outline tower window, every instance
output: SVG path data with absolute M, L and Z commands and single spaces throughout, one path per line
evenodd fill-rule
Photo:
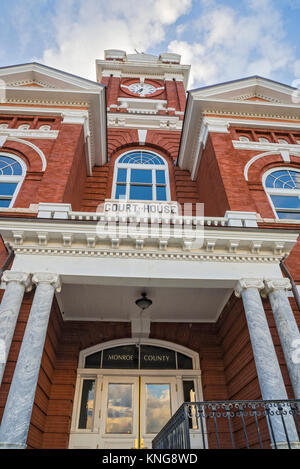
M 165 201 L 170 200 L 170 196 L 168 170 L 168 166 L 164 159 L 155 153 L 141 150 L 129 152 L 121 156 L 117 161 L 115 167 L 112 197 L 119 200 L 152 201 Z
M 16 198 L 18 192 L 23 180 L 26 170 L 24 162 L 18 158 L 9 154 L 4 153 L 0 153 L 0 207 L 12 207 Z
M 265 175 L 265 188 L 275 212 L 279 219 L 295 219 L 300 220 L 300 171 L 289 168 L 281 169 L 273 170 Z

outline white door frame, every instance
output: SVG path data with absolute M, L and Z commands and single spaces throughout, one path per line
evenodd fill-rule
M 153 339 L 146 339 L 141 341 L 141 345 L 151 345 L 161 347 L 179 352 L 191 357 L 193 362 L 193 369 L 174 369 L 170 370 L 148 369 L 91 369 L 83 368 L 86 356 L 97 352 L 103 350 L 124 345 L 137 344 L 137 339 L 128 338 L 106 342 L 81 351 L 79 358 L 76 387 L 73 406 L 73 412 L 69 448 L 100 448 L 108 439 L 116 443 L 120 442 L 120 435 L 112 435 L 100 437 L 105 434 L 107 395 L 107 386 L 108 382 L 123 383 L 137 383 L 140 376 L 142 385 L 147 382 L 157 383 L 171 383 L 172 416 L 184 401 L 182 383 L 186 380 L 193 380 L 195 384 L 196 400 L 203 401 L 200 364 L 198 353 L 187 348 L 170 342 Z M 92 429 L 88 430 L 78 429 L 81 400 L 82 386 L 83 379 L 95 379 L 95 395 L 93 424 Z M 149 447 L 154 435 L 145 435 L 145 428 L 142 427 L 141 433 L 146 436 L 145 441 L 145 446 Z M 145 395 L 141 394 L 142 403 L 142 409 L 145 409 Z M 135 416 L 133 421 L 137 422 L 137 416 Z M 142 417 L 142 425 L 145 425 L 144 419 Z

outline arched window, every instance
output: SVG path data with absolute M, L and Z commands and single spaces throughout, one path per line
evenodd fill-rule
M 265 188 L 274 209 L 279 219 L 300 219 L 300 171 L 296 170 L 293 168 L 281 168 L 279 169 L 273 169 L 264 175 L 264 180 Z
M 19 158 L 14 155 L 7 153 L 0 152 L 0 207 L 12 207 L 25 175 L 26 171 L 26 167 L 24 162 Z
M 119 200 L 154 201 L 166 201 L 170 200 L 169 178 L 168 171 L 168 166 L 165 160 L 160 156 L 152 152 L 141 150 L 134 150 L 126 153 L 120 156 L 115 165 L 113 189 L 112 192 L 112 198 Z

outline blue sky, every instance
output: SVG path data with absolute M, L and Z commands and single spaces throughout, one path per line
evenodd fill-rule
M 104 49 L 117 48 L 133 53 L 134 49 L 155 54 L 166 51 L 182 54 L 182 63 L 192 64 L 192 70 L 189 88 L 193 88 L 257 74 L 291 85 L 300 79 L 300 0 L 126 0 L 25 0 L 0 0 L 0 66 L 36 61 L 94 80 L 95 76 L 95 59 L 103 58 Z

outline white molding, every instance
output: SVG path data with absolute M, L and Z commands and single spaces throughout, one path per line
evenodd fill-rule
M 115 199 L 116 190 L 117 182 L 117 176 L 118 168 L 122 168 L 127 169 L 126 194 L 126 199 L 120 201 L 130 201 L 129 195 L 130 183 L 130 171 L 128 171 L 128 168 L 133 169 L 147 169 L 152 171 L 152 199 L 148 201 L 141 201 L 145 203 L 149 202 L 156 202 L 156 190 L 157 184 L 153 181 L 156 181 L 155 171 L 160 169 L 165 171 L 166 187 L 166 196 L 167 198 L 165 202 L 170 202 L 171 200 L 170 186 L 169 175 L 169 168 L 167 162 L 163 156 L 156 152 L 152 150 L 143 150 L 155 155 L 160 158 L 165 162 L 164 166 L 160 165 L 151 165 L 129 164 L 120 164 L 119 161 L 124 156 L 133 152 L 133 150 L 130 150 L 123 153 L 115 160 L 114 169 L 114 174 L 111 194 L 113 199 Z M 133 200 L 133 202 L 138 202 L 137 200 Z
M 11 158 L 15 160 L 21 165 L 22 169 L 22 175 L 20 176 L 0 176 L 0 181 L 4 182 L 8 182 L 17 183 L 17 186 L 15 190 L 9 206 L 8 209 L 10 209 L 13 207 L 19 192 L 26 176 L 27 168 L 27 166 L 25 162 L 20 157 L 16 155 L 12 152 L 6 151 L 1 151 L 0 149 L 0 155 L 6 156 Z M 2 210 L 0 207 L 0 211 Z
M 59 132 L 58 130 L 50 130 L 48 131 L 37 129 L 22 130 L 18 129 L 1 129 L 0 127 L 0 136 L 13 137 L 23 138 L 34 139 L 57 139 Z
M 251 141 L 247 142 L 243 142 L 238 140 L 232 140 L 232 143 L 235 149 L 244 150 L 255 151 L 259 150 L 264 151 L 270 151 L 279 153 L 283 151 L 295 152 L 300 154 L 300 144 L 285 144 L 271 143 L 255 142 Z
M 136 113 L 117 113 L 109 112 L 107 116 L 107 124 L 108 128 L 148 129 L 175 131 L 181 131 L 183 122 L 178 116 L 161 115 L 157 115 L 155 110 L 155 113 L 142 114 Z
M 286 162 L 286 157 L 283 157 L 281 153 L 281 151 L 273 151 L 275 150 L 266 152 L 256 155 L 250 159 L 247 163 L 244 168 L 244 176 L 246 181 L 250 180 L 248 176 L 250 167 L 258 160 L 265 157 L 274 155 L 278 155 L 279 152 L 284 162 Z M 293 151 L 289 152 L 290 157 L 291 156 L 300 157 L 300 151 L 299 149 L 299 153 L 297 153 Z
M 300 175 L 300 169 L 288 166 L 282 167 L 283 166 L 278 167 L 274 166 L 274 167 L 266 171 L 263 175 L 262 180 L 262 184 L 269 201 L 271 207 L 273 211 L 275 218 L 280 222 L 283 220 L 279 218 L 273 202 L 271 198 L 271 195 L 287 195 L 298 196 L 300 199 L 300 190 L 287 190 L 278 188 L 278 189 L 267 188 L 265 184 L 266 180 L 269 175 L 277 170 L 290 170 L 298 172 Z M 296 220 L 300 225 L 300 219 Z
M 149 234 L 143 235 L 141 228 L 137 228 L 136 235 L 132 229 L 129 236 L 123 235 L 117 244 L 112 247 L 112 242 L 117 237 L 114 231 L 107 231 L 105 240 L 97 237 L 97 223 L 83 221 L 79 223 L 68 220 L 55 221 L 53 218 L 48 220 L 26 221 L 20 221 L 16 219 L 0 220 L 0 228 L 4 241 L 14 248 L 17 256 L 40 257 L 50 259 L 60 258 L 78 260 L 84 258 L 105 259 L 133 260 L 131 261 L 143 260 L 151 264 L 155 261 L 171 261 L 175 263 L 179 261 L 194 262 L 230 263 L 261 264 L 278 264 L 284 254 L 289 254 L 298 239 L 298 232 L 262 230 L 253 228 L 249 231 L 243 228 L 211 227 L 204 230 L 202 242 L 186 251 L 184 243 L 187 239 L 182 231 L 173 235 L 170 246 L 163 250 L 160 243 L 163 237 L 158 231 L 156 237 L 149 238 Z M 45 234 L 43 239 L 52 241 L 41 245 L 39 236 L 41 232 Z M 66 243 L 63 233 L 68 233 L 72 243 Z M 144 239 L 143 246 L 136 246 L 136 240 Z M 214 249 L 207 250 L 206 245 L 213 243 Z M 88 242 L 91 237 L 95 238 L 95 245 Z M 253 251 L 253 243 L 260 248 Z M 232 251 L 232 246 L 236 247 Z
M 193 361 L 193 370 L 168 370 L 172 373 L 179 372 L 179 374 L 183 373 L 188 375 L 192 371 L 200 371 L 200 365 L 199 354 L 193 350 L 175 343 L 167 341 L 156 339 L 144 338 L 140 340 L 137 338 L 127 338 L 123 339 L 119 339 L 103 342 L 94 346 L 81 350 L 79 355 L 78 368 L 80 369 L 84 369 L 84 363 L 87 356 L 97 352 L 116 347 L 130 345 L 138 344 L 143 345 L 150 345 L 165 348 L 189 356 Z M 107 371 L 106 369 L 100 369 L 101 373 Z M 137 370 L 139 371 L 147 373 L 148 370 Z M 159 370 L 150 370 L 153 372 L 159 372 Z M 99 371 L 97 368 L 97 372 Z
M 47 165 L 47 161 L 45 156 L 42 150 L 35 145 L 31 142 L 15 137 L 8 137 L 7 140 L 10 141 L 23 144 L 30 147 L 31 148 L 37 153 L 42 163 L 42 171 L 43 173 L 46 169 Z

